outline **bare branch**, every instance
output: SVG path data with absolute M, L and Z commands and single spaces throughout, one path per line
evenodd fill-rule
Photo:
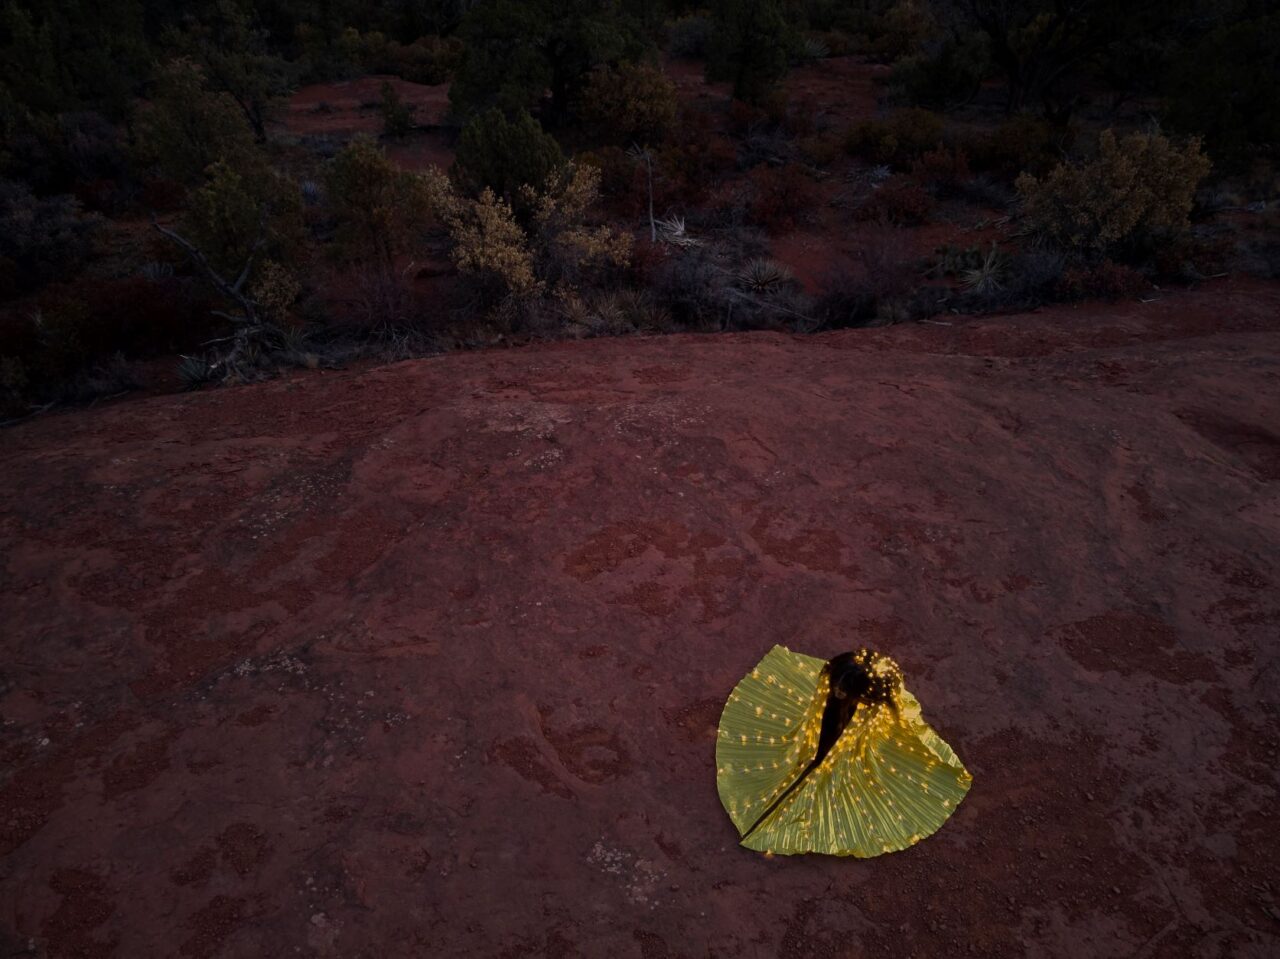
M 265 229 L 260 233 L 251 250 L 243 269 L 234 284 L 228 282 L 213 266 L 202 252 L 191 242 L 173 230 L 161 225 L 153 214 L 152 225 L 159 233 L 182 248 L 188 256 L 205 274 L 214 287 L 227 298 L 235 301 L 242 311 L 243 316 L 237 317 L 218 311 L 213 312 L 238 324 L 258 325 L 256 305 L 253 300 L 242 293 L 242 289 L 249 276 L 257 253 L 266 241 Z

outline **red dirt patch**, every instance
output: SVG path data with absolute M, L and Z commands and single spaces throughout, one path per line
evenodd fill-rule
M 1215 669 L 1209 657 L 1179 649 L 1178 634 L 1167 623 L 1147 615 L 1114 610 L 1064 627 L 1059 640 L 1072 658 L 1088 669 L 1095 671 L 1111 670 L 1127 676 L 1143 673 L 1171 682 L 1188 683 L 1212 679 Z
M 116 955 L 118 938 L 114 936 L 103 938 L 99 928 L 105 924 L 115 912 L 115 906 L 108 896 L 106 883 L 101 877 L 87 871 L 75 869 L 59 869 L 49 883 L 51 889 L 62 897 L 62 901 L 54 913 L 43 923 L 43 931 L 50 947 L 51 954 L 81 957 L 91 959 Z
M 240 927 L 245 917 L 248 903 L 245 899 L 220 895 L 215 897 L 191 917 L 189 924 L 193 931 L 180 947 L 180 955 L 194 959 L 210 959 L 220 953 L 225 940 Z
M 429 86 L 414 83 L 390 76 L 371 75 L 351 80 L 302 87 L 290 96 L 280 121 L 285 132 L 294 136 L 331 136 L 342 140 L 356 133 L 379 134 L 384 123 L 380 110 L 382 84 L 387 81 L 394 87 L 405 105 L 413 110 L 414 122 L 421 125 L 437 125 L 443 122 L 448 110 L 448 84 Z
M 224 861 L 242 878 L 257 872 L 273 851 L 265 835 L 255 826 L 249 823 L 235 823 L 225 829 L 217 838 L 217 847 Z

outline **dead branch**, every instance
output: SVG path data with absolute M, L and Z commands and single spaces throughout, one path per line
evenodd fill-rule
M 264 224 L 252 246 L 242 269 L 234 282 L 228 282 L 213 266 L 206 257 L 195 245 L 175 231 L 161 225 L 153 214 L 152 225 L 162 235 L 182 248 L 194 264 L 203 271 L 210 283 L 223 295 L 237 304 L 243 315 L 238 317 L 219 311 L 214 313 L 236 323 L 251 326 L 259 325 L 256 303 L 243 292 L 258 253 L 265 244 L 267 238 Z

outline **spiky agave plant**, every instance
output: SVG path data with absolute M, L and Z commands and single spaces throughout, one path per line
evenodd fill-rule
M 1003 288 L 1005 269 L 1005 259 L 993 242 L 991 249 L 986 253 L 975 267 L 965 269 L 961 274 L 961 282 L 967 292 L 983 297 L 995 294 Z
M 595 298 L 592 303 L 593 323 L 594 330 L 597 334 L 610 335 L 629 331 L 631 327 L 625 302 L 616 294 L 606 293 Z
M 829 46 L 820 39 L 813 37 L 805 37 L 800 44 L 798 52 L 798 58 L 802 63 L 811 62 L 828 58 L 831 54 Z
M 657 331 L 669 328 L 671 323 L 671 317 L 664 308 L 657 304 L 649 294 L 642 290 L 625 290 L 618 294 L 618 299 L 628 319 L 629 324 L 638 331 Z
M 767 258 L 753 258 L 738 272 L 739 283 L 747 290 L 754 293 L 767 293 L 777 289 L 794 279 L 792 272 L 783 264 Z
M 559 312 L 564 323 L 580 336 L 585 333 L 591 328 L 592 312 L 589 306 L 578 296 L 572 294 L 565 297 L 560 304 Z
M 684 218 L 673 214 L 656 222 L 660 238 L 665 242 L 672 245 L 683 247 L 689 247 L 698 245 L 700 241 L 688 234 Z
M 193 355 L 182 355 L 177 370 L 179 376 L 186 390 L 193 390 L 216 379 L 216 368 L 205 356 Z

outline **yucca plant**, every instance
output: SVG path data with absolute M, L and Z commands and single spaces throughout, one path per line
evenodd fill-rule
M 216 377 L 216 369 L 205 356 L 191 355 L 193 356 L 182 355 L 177 372 L 186 390 L 193 390 L 214 381 Z
M 754 258 L 747 263 L 737 275 L 739 282 L 746 290 L 756 293 L 767 293 L 777 289 L 795 278 L 786 266 L 773 260 L 765 258 Z
M 290 324 L 283 324 L 271 330 L 272 345 L 280 352 L 288 354 L 301 354 L 305 352 L 311 338 L 310 333 L 307 329 L 301 326 Z
M 675 215 L 671 215 L 656 222 L 660 238 L 666 243 L 677 246 L 688 247 L 697 245 L 701 242 L 687 233 L 685 218 Z
M 963 270 L 960 275 L 962 285 L 967 292 L 983 297 L 991 295 L 1001 290 L 1003 286 L 1005 271 L 1005 259 L 993 242 L 991 249 L 982 258 L 977 266 Z
M 659 331 L 669 329 L 671 325 L 670 315 L 664 308 L 657 304 L 647 292 L 642 290 L 627 290 L 618 294 L 618 299 L 632 328 L 642 331 Z
M 313 207 L 320 206 L 324 201 L 324 190 L 322 185 L 314 179 L 303 179 L 299 185 L 299 191 L 304 204 L 309 207 Z
M 592 325 L 592 312 L 588 304 L 576 295 L 570 295 L 563 298 L 560 304 L 559 312 L 563 323 L 575 333 L 580 335 L 588 332 Z
M 803 63 L 816 61 L 828 58 L 831 54 L 830 47 L 820 39 L 810 36 L 803 39 L 799 45 L 798 54 L 799 61 Z

